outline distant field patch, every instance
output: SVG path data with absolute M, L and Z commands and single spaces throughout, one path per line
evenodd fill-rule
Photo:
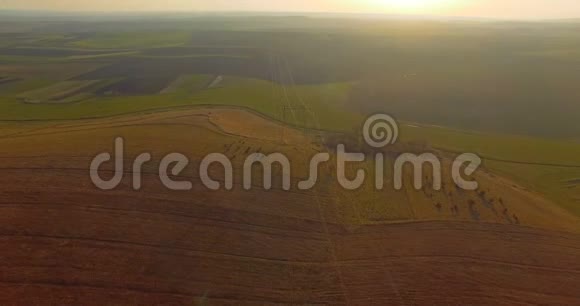
M 166 87 L 159 93 L 163 94 L 167 94 L 182 93 L 186 94 L 195 92 L 204 88 L 208 85 L 211 80 L 212 76 L 206 75 L 182 75 L 177 78 Z
M 256 57 L 260 55 L 257 49 L 249 48 L 223 47 L 170 47 L 166 48 L 159 48 L 143 50 L 139 57 L 144 58 L 177 58 L 218 57 L 229 58 L 227 57 L 236 58 L 245 58 Z
M 224 78 L 224 77 L 220 75 L 221 76 L 216 76 L 211 82 L 208 86 L 208 88 L 216 88 L 223 82 Z
M 122 51 L 120 52 L 114 52 L 104 53 L 85 55 L 80 55 L 72 56 L 65 58 L 68 60 L 79 60 L 96 59 L 109 58 L 120 57 L 124 57 L 134 55 L 139 53 L 136 51 Z
M 31 104 L 50 103 L 69 103 L 78 101 L 89 96 L 87 91 L 94 86 L 101 82 L 97 80 L 88 80 L 86 81 L 65 81 L 46 87 L 24 93 L 18 97 L 22 102 Z
M 11 96 L 41 88 L 46 87 L 53 84 L 58 83 L 58 81 L 54 81 L 43 79 L 20 79 L 13 82 L 5 83 L 2 85 L 0 85 L 0 96 Z
M 121 78 L 127 77 L 132 78 L 166 77 L 174 79 L 182 75 L 202 74 L 215 75 L 226 75 L 241 76 L 269 80 L 271 73 L 266 63 L 262 62 L 264 59 L 254 58 L 222 57 L 217 56 L 212 56 L 208 57 L 168 58 L 157 58 L 153 59 L 137 58 L 128 58 L 92 71 L 78 77 L 78 79 L 98 79 Z
M 103 64 L 93 62 L 89 63 L 69 61 L 70 62 L 41 62 L 33 64 L 16 64 L 12 62 L 5 64 L 0 64 L 0 75 L 6 77 L 10 77 L 22 79 L 42 79 L 54 81 L 63 81 L 79 75 L 85 74 L 96 69 L 103 66 Z
M 257 49 L 250 48 L 232 47 L 169 47 L 165 48 L 161 48 L 149 49 L 143 51 L 143 55 L 164 56 L 177 56 L 197 54 L 228 55 L 252 55 L 257 53 Z
M 143 32 L 135 33 L 131 32 L 102 34 L 97 36 L 90 37 L 73 42 L 72 45 L 79 47 L 86 48 L 111 49 L 112 48 L 146 48 L 165 47 L 182 45 L 188 42 L 191 34 L 187 32 L 171 31 L 169 32 Z
M 556 49 L 554 50 L 547 50 L 528 52 L 524 52 L 523 55 L 541 58 L 544 59 L 562 60 L 566 60 L 579 61 L 580 59 L 580 50 L 576 49 Z
M 249 57 L 242 55 L 235 55 L 213 54 L 197 54 L 177 55 L 173 56 L 155 55 L 147 55 L 137 54 L 133 57 L 137 58 L 146 59 L 188 59 L 192 58 L 197 59 L 219 58 L 223 58 L 244 59 Z
M 0 55 L 15 56 L 22 56 L 45 57 L 59 57 L 82 56 L 93 56 L 103 54 L 110 53 L 110 51 L 85 50 L 79 49 L 57 48 L 23 47 L 17 48 L 0 48 Z
M 134 77 L 123 79 L 107 86 L 101 88 L 95 93 L 100 96 L 121 96 L 144 95 L 158 94 L 171 82 L 172 78 L 165 76 L 160 76 L 158 77 Z
M 0 86 L 5 85 L 3 84 L 7 84 L 18 81 L 18 79 L 17 78 L 5 77 L 1 77 L 0 75 Z

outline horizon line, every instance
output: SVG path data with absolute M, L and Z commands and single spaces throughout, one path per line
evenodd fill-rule
M 138 11 L 132 10 L 113 10 L 109 11 L 89 10 L 69 10 L 47 9 L 0 9 L 0 13 L 26 13 L 49 14 L 56 15 L 60 14 L 69 16 L 90 14 L 93 15 L 130 15 L 135 16 L 142 15 L 178 15 L 202 14 L 227 15 L 236 14 L 255 15 L 289 17 L 312 17 L 316 15 L 320 16 L 363 17 L 369 17 L 389 19 L 389 18 L 404 19 L 423 19 L 440 20 L 463 21 L 483 21 L 512 22 L 546 22 L 569 21 L 580 21 L 580 17 L 544 18 L 526 18 L 504 17 L 471 16 L 451 15 L 411 14 L 371 13 L 373 12 L 342 12 L 320 11 L 267 11 L 245 10 L 142 10 Z

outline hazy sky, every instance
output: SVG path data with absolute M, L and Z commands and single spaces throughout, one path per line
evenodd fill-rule
M 330 12 L 375 13 L 398 14 L 442 15 L 453 16 L 504 18 L 580 18 L 580 0 L 0 0 L 0 9 L 76 10 L 95 11 L 225 11 L 297 11 Z

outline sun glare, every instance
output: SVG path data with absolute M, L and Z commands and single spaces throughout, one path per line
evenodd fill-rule
M 453 0 L 374 0 L 378 4 L 388 10 L 396 12 L 408 12 L 423 13 L 427 13 L 431 10 L 444 8 L 445 7 L 450 6 Z

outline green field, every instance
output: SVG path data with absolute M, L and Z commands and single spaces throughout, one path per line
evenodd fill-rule
M 495 134 L 488 134 L 456 130 L 438 127 L 428 127 L 403 125 L 402 138 L 409 141 L 424 141 L 435 147 L 454 152 L 473 152 L 478 154 L 483 158 L 485 167 L 497 173 L 511 178 L 529 189 L 540 193 L 564 207 L 569 211 L 580 216 L 580 185 L 578 180 L 580 176 L 580 142 Z
M 100 81 L 64 81 L 56 84 L 31 91 L 25 92 L 18 95 L 18 98 L 21 102 L 29 104 L 56 103 L 69 103 L 72 101 L 76 101 L 88 98 L 89 94 L 84 94 L 83 91 L 98 84 Z
M 130 32 L 122 33 L 109 33 L 89 38 L 74 41 L 71 45 L 79 48 L 100 49 L 142 48 L 149 48 L 173 46 L 183 45 L 189 41 L 190 33 L 177 31 L 169 31 L 165 32 L 147 32 L 147 34 L 141 33 L 134 33 Z
M 284 86 L 260 80 L 226 76 L 218 88 L 204 88 L 211 80 L 211 76 L 195 75 L 177 78 L 170 86 L 176 85 L 176 88 L 162 94 L 138 96 L 92 97 L 75 104 L 63 106 L 53 105 L 33 105 L 19 101 L 23 96 L 33 99 L 37 94 L 49 99 L 55 95 L 61 95 L 67 91 L 74 90 L 91 85 L 96 85 L 94 81 L 63 82 L 27 92 L 0 96 L 1 121 L 34 120 L 69 120 L 127 114 L 145 111 L 160 110 L 176 107 L 187 107 L 209 105 L 217 105 L 246 107 L 260 112 L 273 118 L 309 128 L 318 128 L 341 131 L 352 131 L 363 118 L 347 110 L 346 106 L 349 90 L 353 84 L 348 83 Z M 286 117 L 281 113 L 285 104 L 297 109 L 287 111 Z

